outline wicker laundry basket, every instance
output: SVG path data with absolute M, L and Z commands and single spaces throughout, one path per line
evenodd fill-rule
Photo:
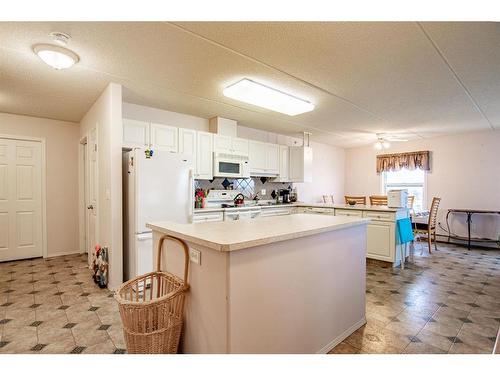
M 141 354 L 148 354 L 177 353 L 183 324 L 183 315 L 185 296 L 189 288 L 187 281 L 188 276 L 189 258 L 188 247 L 186 243 L 180 239 L 166 235 L 160 238 L 158 246 L 157 271 L 137 277 L 121 285 L 115 294 L 115 298 L 119 305 L 125 340 L 128 353 Z M 161 272 L 161 259 L 163 244 L 166 239 L 172 240 L 182 245 L 185 257 L 184 274 L 184 280 L 168 272 Z

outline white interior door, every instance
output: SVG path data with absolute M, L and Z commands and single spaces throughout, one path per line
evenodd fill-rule
M 87 161 L 86 176 L 85 180 L 87 184 L 86 210 L 87 214 L 86 216 L 87 222 L 87 240 L 86 240 L 89 263 L 90 264 L 94 252 L 94 248 L 98 241 L 97 220 L 98 198 L 98 157 L 97 132 L 95 128 L 89 132 L 87 147 Z
M 0 261 L 30 258 L 43 256 L 42 186 L 42 148 L 40 142 L 0 138 Z

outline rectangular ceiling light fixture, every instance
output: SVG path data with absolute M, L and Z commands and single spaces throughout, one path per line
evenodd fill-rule
M 315 107 L 312 103 L 298 98 L 294 96 L 245 78 L 227 87 L 223 90 L 223 94 L 227 97 L 288 115 L 293 116 L 307 112 L 312 111 Z

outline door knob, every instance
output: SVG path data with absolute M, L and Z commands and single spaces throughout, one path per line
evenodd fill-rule
M 87 209 L 89 209 L 89 210 L 94 208 L 93 205 L 89 205 L 88 207 L 87 205 Z

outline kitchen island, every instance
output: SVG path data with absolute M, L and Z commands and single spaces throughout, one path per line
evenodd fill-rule
M 156 258 L 158 239 L 165 234 L 187 241 L 191 256 L 189 281 L 190 289 L 186 304 L 184 335 L 181 350 L 186 353 L 326 353 L 365 323 L 365 261 L 367 225 L 371 219 L 302 214 L 274 217 L 264 217 L 252 220 L 187 224 L 166 222 L 147 224 L 152 229 Z M 163 268 L 176 274 L 182 274 L 183 253 L 173 241 L 165 241 Z

